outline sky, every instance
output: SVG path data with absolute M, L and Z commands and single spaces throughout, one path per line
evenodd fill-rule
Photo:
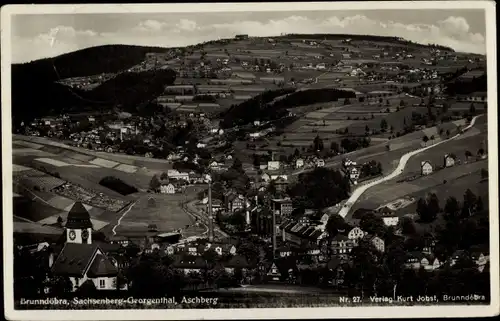
M 283 33 L 337 33 L 394 36 L 421 43 L 431 43 L 448 46 L 458 51 L 484 54 L 486 50 L 485 39 L 486 35 L 485 10 L 436 9 L 406 10 L 370 10 L 358 11 L 348 10 L 256 12 L 152 13 L 60 14 L 12 15 L 12 63 L 20 63 L 58 55 L 89 47 L 108 44 L 143 45 L 165 47 L 185 46 L 220 38 L 230 38 L 237 34 L 247 34 L 251 36 L 277 36 Z

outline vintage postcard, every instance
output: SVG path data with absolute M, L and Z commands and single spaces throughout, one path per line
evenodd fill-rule
M 59 5 L 12 5 L 1 7 L 2 93 L 2 163 L 4 246 L 4 292 L 6 317 L 13 320 L 214 319 L 436 317 L 491 316 L 499 313 L 499 276 L 496 42 L 495 3 L 487 1 L 370 2 Z

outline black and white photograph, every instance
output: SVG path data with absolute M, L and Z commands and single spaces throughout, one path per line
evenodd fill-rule
M 495 3 L 487 1 L 395 1 L 391 2 L 360 2 L 66 5 L 11 5 L 2 7 L 2 158 L 4 249 L 4 294 L 7 317 L 18 320 L 151 319 L 386 317 L 490 316 L 499 314 L 496 36 Z

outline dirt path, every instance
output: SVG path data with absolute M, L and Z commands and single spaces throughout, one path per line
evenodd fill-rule
M 118 220 L 116 225 L 112 228 L 113 235 L 116 235 L 116 228 L 121 224 L 121 220 L 126 216 L 137 202 L 132 203 L 130 206 L 122 215 Z

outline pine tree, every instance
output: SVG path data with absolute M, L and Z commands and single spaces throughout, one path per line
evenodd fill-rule
M 161 184 L 157 176 L 158 175 L 154 175 L 151 180 L 149 185 L 151 190 L 156 191 L 160 188 Z

